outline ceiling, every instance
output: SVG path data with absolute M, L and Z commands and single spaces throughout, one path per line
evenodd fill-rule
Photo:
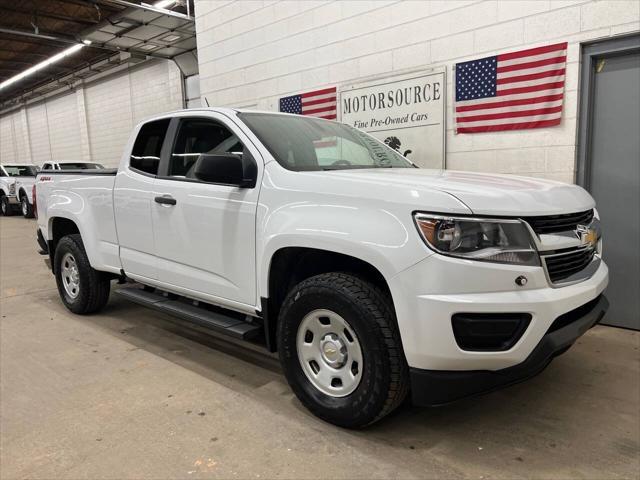
M 46 93 L 48 84 L 50 89 L 59 88 L 61 80 L 71 82 L 113 67 L 123 52 L 138 59 L 149 57 L 172 58 L 196 48 L 195 29 L 193 18 L 193 0 L 177 0 L 163 11 L 136 0 L 0 0 L 0 83 L 66 49 L 83 41 L 91 43 L 78 51 L 0 90 L 0 106 L 4 107 L 35 95 Z M 147 0 L 150 5 L 155 0 Z

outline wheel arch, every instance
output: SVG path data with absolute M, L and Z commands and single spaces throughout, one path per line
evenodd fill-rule
M 82 239 L 82 234 L 76 222 L 69 218 L 58 216 L 56 216 L 49 219 L 48 224 L 48 247 L 52 270 L 55 274 L 55 251 L 60 239 L 67 235 L 74 234 L 80 234 Z
M 326 249 L 298 246 L 287 246 L 276 250 L 271 257 L 269 264 L 265 294 L 261 299 L 261 305 L 265 326 L 265 335 L 268 349 L 273 352 L 277 351 L 276 332 L 277 324 L 280 308 L 287 294 L 294 286 L 307 278 L 324 273 L 333 272 L 343 272 L 352 274 L 371 282 L 387 295 L 394 309 L 390 287 L 381 269 L 370 262 L 355 256 Z

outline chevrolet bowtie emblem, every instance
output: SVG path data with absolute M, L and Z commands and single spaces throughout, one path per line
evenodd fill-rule
M 577 237 L 580 239 L 582 245 L 587 246 L 596 247 L 598 240 L 597 233 L 595 229 L 588 227 L 584 225 L 577 225 L 576 232 Z

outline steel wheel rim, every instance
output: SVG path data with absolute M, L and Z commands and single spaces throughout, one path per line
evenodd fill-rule
M 74 300 L 78 295 L 80 290 L 80 277 L 78 267 L 74 256 L 70 253 L 64 253 L 60 264 L 62 281 L 66 294 Z
M 24 196 L 22 199 L 21 205 L 22 203 L 22 212 L 24 216 L 26 216 L 28 212 L 27 200 Z
M 363 357 L 359 341 L 355 333 L 346 320 L 336 313 L 325 309 L 319 309 L 308 313 L 302 320 L 298 328 L 296 343 L 299 362 L 305 375 L 314 387 L 323 393 L 332 397 L 344 397 L 354 392 L 361 381 L 363 368 Z

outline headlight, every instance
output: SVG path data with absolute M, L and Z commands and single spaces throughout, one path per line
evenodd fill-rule
M 520 220 L 455 217 L 417 213 L 414 217 L 417 228 L 428 247 L 437 252 L 449 256 L 482 261 L 536 266 L 540 264 L 538 255 L 529 232 L 524 223 Z
M 9 194 L 14 196 L 16 189 L 15 183 L 13 183 L 9 185 Z

